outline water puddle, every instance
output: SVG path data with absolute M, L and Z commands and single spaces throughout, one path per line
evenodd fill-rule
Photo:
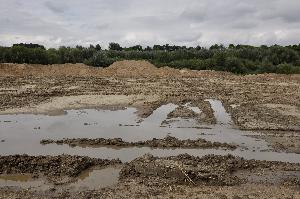
M 186 153 L 197 156 L 201 156 L 209 154 L 215 154 L 222 155 L 231 154 L 243 157 L 247 159 L 251 159 L 292 162 L 300 163 L 300 154 L 269 152 L 270 148 L 267 142 L 246 136 L 254 133 L 250 131 L 242 131 L 234 127 L 230 116 L 223 106 L 220 100 L 207 100 L 213 109 L 217 121 L 217 125 L 199 125 L 196 120 L 189 119 L 175 118 L 175 121 L 164 124 L 168 114 L 178 107 L 176 104 L 169 104 L 163 105 L 156 110 L 147 118 L 141 121 L 134 112 L 138 111 L 134 108 L 129 108 L 122 110 L 97 110 L 93 109 L 87 110 L 69 110 L 66 115 L 56 116 L 34 115 L 27 114 L 11 115 L 0 115 L 0 140 L 6 140 L 0 143 L 0 155 L 24 154 L 35 155 L 58 155 L 62 154 L 81 155 L 99 158 L 118 158 L 126 162 L 148 153 L 158 156 L 168 156 Z M 98 148 L 88 147 L 70 147 L 66 145 L 49 144 L 44 146 L 39 143 L 43 139 L 84 138 L 121 138 L 126 141 L 136 141 L 147 140 L 155 138 L 163 138 L 169 135 L 182 139 L 192 139 L 203 138 L 209 141 L 214 141 L 238 144 L 240 147 L 233 151 L 218 149 L 154 149 L 147 147 L 133 147 L 129 148 L 111 147 L 102 147 Z M 184 105 L 197 113 L 201 113 L 200 109 L 189 104 Z
M 30 176 L 32 175 L 21 174 L 19 175 L 0 175 L 0 187 L 20 187 L 26 189 L 42 190 L 46 190 L 50 188 L 50 186 L 45 184 L 45 181 L 41 179 L 35 179 Z
M 17 187 L 25 189 L 29 189 L 43 191 L 48 190 L 54 188 L 80 190 L 90 190 L 102 188 L 107 187 L 114 185 L 118 183 L 119 173 L 122 168 L 114 167 L 107 167 L 109 168 L 97 169 L 92 169 L 92 168 L 82 172 L 78 177 L 78 179 L 74 182 L 69 184 L 56 186 L 47 182 L 46 180 L 38 178 L 32 178 L 31 175 L 22 174 L 18 175 L 0 175 L 0 187 Z
M 81 173 L 76 182 L 71 184 L 67 186 L 68 188 L 77 189 L 87 189 L 91 190 L 96 189 L 107 187 L 117 184 L 118 182 L 119 175 L 121 168 L 117 168 L 107 167 L 109 168 L 99 169 L 90 169 L 85 171 Z
M 183 106 L 193 111 L 198 114 L 201 114 L 203 112 L 198 108 L 200 107 L 195 107 L 190 104 L 192 103 L 187 103 Z
M 233 124 L 233 123 L 230 116 L 226 111 L 221 101 L 217 100 L 209 99 L 208 100 L 204 100 L 209 102 L 214 112 L 215 117 L 217 121 L 217 124 L 225 126 L 229 126 Z
M 277 171 L 275 172 L 267 171 L 257 174 L 253 173 L 250 171 L 240 171 L 235 173 L 235 176 L 246 179 L 248 182 L 253 183 L 265 183 L 269 184 L 278 185 L 282 184 L 285 180 L 292 179 L 300 179 L 300 172 L 294 171 Z

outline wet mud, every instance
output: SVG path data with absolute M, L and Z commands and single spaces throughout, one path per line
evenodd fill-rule
M 1 64 L 0 83 L 0 198 L 157 198 L 235 198 L 300 198 L 299 173 L 300 91 L 300 76 L 267 74 L 241 76 L 223 72 L 179 70 L 166 67 L 157 68 L 147 62 L 123 61 L 105 69 L 93 69 L 84 65 L 44 66 Z M 126 163 L 122 165 L 118 158 Z
M 112 160 L 98 159 L 86 157 L 74 156 L 65 155 L 57 156 L 39 156 L 17 155 L 13 155 L 11 156 L 0 156 L 0 174 L 10 175 L 11 174 L 29 174 L 35 178 L 41 177 L 45 176 L 48 180 L 57 184 L 61 184 L 69 182 L 73 178 L 77 177 L 80 173 L 92 167 L 105 167 L 105 166 L 121 164 L 121 160 Z
M 151 140 L 135 142 L 128 142 L 124 141 L 120 138 L 106 139 L 102 138 L 94 139 L 83 138 L 73 139 L 51 140 L 50 139 L 42 140 L 40 144 L 50 144 L 54 143 L 59 144 L 67 144 L 72 147 L 77 146 L 85 146 L 83 147 L 90 146 L 94 147 L 97 146 L 99 147 L 104 146 L 129 147 L 140 147 L 163 148 L 217 148 L 236 149 L 237 147 L 236 145 L 224 143 L 216 142 L 210 142 L 204 139 L 190 140 L 191 139 L 183 140 L 179 140 L 177 137 L 168 136 L 166 138 L 160 139 L 155 138 Z
M 121 171 L 120 175 L 120 179 L 140 177 L 144 178 L 159 177 L 171 184 L 181 184 L 202 185 L 225 186 L 232 186 L 247 182 L 247 178 L 241 178 L 234 174 L 236 172 L 241 172 L 239 173 L 250 171 L 252 174 L 262 172 L 262 173 L 269 172 L 275 174 L 280 171 L 293 171 L 297 173 L 299 179 L 300 164 L 294 164 L 279 162 L 275 162 L 251 160 L 246 160 L 242 158 L 231 156 L 232 155 L 224 156 L 208 155 L 200 158 L 191 156 L 187 154 L 173 157 L 162 158 L 158 158 L 149 154 L 136 159 L 131 162 L 126 164 Z

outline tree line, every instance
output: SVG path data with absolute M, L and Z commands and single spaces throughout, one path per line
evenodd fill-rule
M 57 49 L 53 48 L 46 49 L 44 46 L 37 44 L 22 44 L 15 44 L 10 47 L 0 47 L 0 63 L 17 63 L 40 64 L 84 63 L 91 66 L 100 67 L 106 67 L 116 61 L 123 60 L 147 60 L 158 66 L 167 66 L 181 69 L 186 68 L 196 70 L 212 70 L 225 71 L 242 74 L 257 73 L 271 73 L 300 74 L 300 45 L 280 46 L 278 45 L 257 47 L 248 45 L 235 45 L 231 44 L 227 47 L 216 44 L 208 48 L 198 46 L 194 47 L 179 46 L 166 44 L 167 45 L 160 45 L 148 46 L 144 48 L 140 45 L 128 47 L 123 47 L 117 43 L 110 43 L 107 50 L 102 49 L 99 44 L 86 47 L 81 46 L 71 47 L 62 46 Z

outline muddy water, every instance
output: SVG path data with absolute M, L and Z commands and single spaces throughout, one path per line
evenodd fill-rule
M 111 110 L 68 110 L 66 115 L 58 116 L 32 115 L 4 115 L 0 116 L 0 155 L 18 154 L 41 155 L 57 155 L 64 154 L 88 156 L 98 158 L 108 158 L 106 159 L 118 158 L 125 162 L 130 161 L 137 157 L 150 153 L 156 156 L 168 156 L 186 153 L 196 156 L 201 156 L 209 154 L 227 155 L 228 153 L 249 159 L 272 160 L 300 163 L 300 154 L 267 152 L 270 148 L 264 140 L 259 140 L 246 136 L 254 132 L 241 131 L 233 127 L 231 118 L 224 108 L 221 102 L 217 100 L 208 100 L 210 103 L 216 118 L 218 124 L 211 126 L 202 126 L 192 119 L 188 119 L 177 118 L 170 120 L 166 120 L 168 114 L 179 106 L 172 104 L 164 105 L 154 111 L 152 115 L 142 121 L 135 115 L 136 109 L 130 108 L 123 110 L 109 111 Z M 188 139 L 204 138 L 211 141 L 234 143 L 242 146 L 233 151 L 213 149 L 154 149 L 147 147 L 129 147 L 125 148 L 115 147 L 100 147 L 96 148 L 88 147 L 70 147 L 67 145 L 62 145 L 50 144 L 45 146 L 40 144 L 40 139 L 85 138 L 114 138 L 118 137 L 128 141 L 133 141 L 146 140 L 154 138 L 163 138 L 167 135 L 171 135 L 183 139 Z M 102 170 L 91 169 L 82 173 L 74 183 L 62 186 L 63 188 L 72 189 L 97 189 L 117 184 L 120 168 L 107 168 Z M 15 186 L 30 189 L 47 190 L 54 186 L 41 179 L 33 179 L 28 175 L 6 176 L 1 175 L 0 178 L 0 187 L 7 186 Z M 190 103 L 183 105 L 197 113 L 202 113 L 198 107 L 192 107 Z M 260 176 L 249 176 L 250 181 L 260 180 Z M 271 182 L 276 181 L 277 177 L 272 176 Z
M 50 188 L 50 186 L 46 184 L 44 180 L 40 179 L 35 179 L 33 178 L 29 175 L 24 174 L 22 175 L 0 175 L 0 187 L 21 187 L 25 189 L 33 189 L 46 190 Z
M 121 168 L 115 167 L 109 167 L 107 168 L 99 169 L 95 169 L 91 168 L 81 173 L 75 181 L 75 182 L 61 186 L 57 187 L 61 189 L 90 190 L 102 188 L 114 185 L 118 182 L 119 174 Z M 0 187 L 20 187 L 25 189 L 40 190 L 48 190 L 55 187 L 55 186 L 47 182 L 47 180 L 40 178 L 32 178 L 31 175 L 22 174 L 18 175 L 0 175 Z
M 77 181 L 69 185 L 67 185 L 68 188 L 77 189 L 97 189 L 106 187 L 111 186 L 117 183 L 118 182 L 119 174 L 121 168 L 109 167 L 108 168 L 100 169 L 90 169 L 86 171 L 85 171 L 79 176 Z
M 234 175 L 240 178 L 246 178 L 248 182 L 253 183 L 264 183 L 278 185 L 282 184 L 285 180 L 292 179 L 299 179 L 300 177 L 300 172 L 294 171 L 281 171 L 273 172 L 269 171 L 256 174 L 249 171 L 238 171 L 240 172 L 236 172 Z
M 168 114 L 179 106 L 172 104 L 164 105 L 154 111 L 152 115 L 140 122 L 140 118 L 135 115 L 136 109 L 130 108 L 123 110 L 112 111 L 108 110 L 68 110 L 66 115 L 58 116 L 32 115 L 4 115 L 0 116 L 0 140 L 5 141 L 0 143 L 0 155 L 17 154 L 42 155 L 57 155 L 61 154 L 82 155 L 99 158 L 118 158 L 124 161 L 129 161 L 146 153 L 151 153 L 157 156 L 165 156 L 176 155 L 186 153 L 197 156 L 202 156 L 208 154 L 216 154 L 225 155 L 229 153 L 250 159 L 269 160 L 273 160 L 291 162 L 300 162 L 300 154 L 291 154 L 271 152 L 265 152 L 271 149 L 265 141 L 245 136 L 254 132 L 241 131 L 233 127 L 231 118 L 224 108 L 221 101 L 216 100 L 209 100 L 217 120 L 217 124 L 212 126 L 202 126 L 193 120 L 185 120 L 181 118 L 176 118 L 175 121 L 168 121 L 167 125 L 162 122 L 166 119 Z M 96 148 L 88 147 L 84 148 L 80 147 L 70 147 L 67 145 L 60 145 L 52 144 L 44 146 L 40 144 L 40 139 L 85 138 L 121 138 L 127 141 L 133 141 L 146 140 L 154 138 L 163 138 L 167 135 L 171 135 L 183 139 L 187 139 L 204 138 L 211 141 L 215 141 L 239 144 L 241 147 L 233 151 L 212 149 L 152 149 L 148 147 L 135 147 L 127 148 L 105 147 Z M 198 113 L 200 112 L 199 108 L 186 104 L 186 106 Z

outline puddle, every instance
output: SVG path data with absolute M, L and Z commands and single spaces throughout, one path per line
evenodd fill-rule
M 98 169 L 92 169 L 84 171 L 78 178 L 78 181 L 67 186 L 70 188 L 74 189 L 89 189 L 89 190 L 102 188 L 111 186 L 117 184 L 118 182 L 119 175 L 121 168 L 114 168 L 108 167 L 110 168 Z
M 285 180 L 293 178 L 300 179 L 300 172 L 296 171 L 282 171 L 270 172 L 272 171 L 263 172 L 259 174 L 253 174 L 252 172 L 248 171 L 239 171 L 240 172 L 236 172 L 234 175 L 247 180 L 248 182 L 253 183 L 266 183 L 275 185 L 279 185 L 282 184 Z
M 29 175 L 23 174 L 25 175 L 0 175 L 0 187 L 20 187 L 26 189 L 42 190 L 46 190 L 50 188 L 50 186 L 45 184 L 45 181 L 41 179 L 35 179 L 33 178 Z
M 90 190 L 102 188 L 111 186 L 118 183 L 119 174 L 121 169 L 122 168 L 112 167 L 101 169 L 89 169 L 83 172 L 78 176 L 78 180 L 76 182 L 66 185 L 59 186 L 56 188 L 68 189 L 85 190 L 89 189 Z M 56 186 L 48 184 L 45 180 L 41 179 L 37 179 L 33 178 L 29 175 L 23 174 L 25 175 L 0 175 L 0 187 L 17 187 L 25 189 L 29 189 L 43 191 L 51 189 Z
M 188 103 L 183 106 L 193 111 L 198 114 L 201 114 L 203 112 L 198 108 L 200 107 L 195 107 L 191 106 L 191 103 Z
M 124 110 L 68 110 L 66 115 L 56 116 L 34 115 L 27 114 L 11 115 L 0 115 L 0 121 L 12 121 L 6 123 L 2 122 L 0 126 L 0 140 L 5 140 L 5 142 L 0 142 L 0 155 L 24 154 L 35 155 L 58 155 L 62 154 L 81 155 L 99 158 L 119 158 L 125 162 L 130 161 L 146 153 L 150 153 L 156 156 L 168 156 L 186 153 L 197 156 L 201 156 L 209 154 L 215 154 L 222 155 L 231 154 L 243 157 L 247 159 L 251 159 L 292 162 L 300 163 L 300 154 L 268 152 L 270 148 L 267 142 L 246 136 L 254 133 L 250 131 L 242 131 L 233 127 L 231 118 L 223 106 L 221 101 L 215 100 L 207 100 L 211 105 L 218 123 L 210 126 L 201 126 L 194 120 L 187 120 L 179 118 L 167 125 L 162 124 L 168 114 L 178 106 L 174 104 L 166 104 L 154 111 L 152 115 L 140 122 L 136 114 L 136 109 L 132 108 L 128 108 Z M 163 138 L 169 135 L 182 139 L 193 139 L 202 138 L 212 141 L 232 143 L 242 146 L 234 151 L 211 149 L 154 149 L 147 147 L 133 147 L 129 148 L 107 147 L 94 148 L 90 147 L 70 147 L 67 145 L 60 145 L 52 144 L 44 146 L 40 144 L 40 140 L 45 139 L 84 138 L 121 138 L 125 141 L 136 141 L 147 140 L 155 138 Z M 196 112 L 200 112 L 196 108 L 186 104 L 185 106 L 192 108 Z
M 221 125 L 228 126 L 232 124 L 234 124 L 233 123 L 230 116 L 226 111 L 221 101 L 217 100 L 209 99 L 208 100 L 204 100 L 209 102 L 211 106 L 214 111 L 214 114 L 217 121 L 217 124 Z

